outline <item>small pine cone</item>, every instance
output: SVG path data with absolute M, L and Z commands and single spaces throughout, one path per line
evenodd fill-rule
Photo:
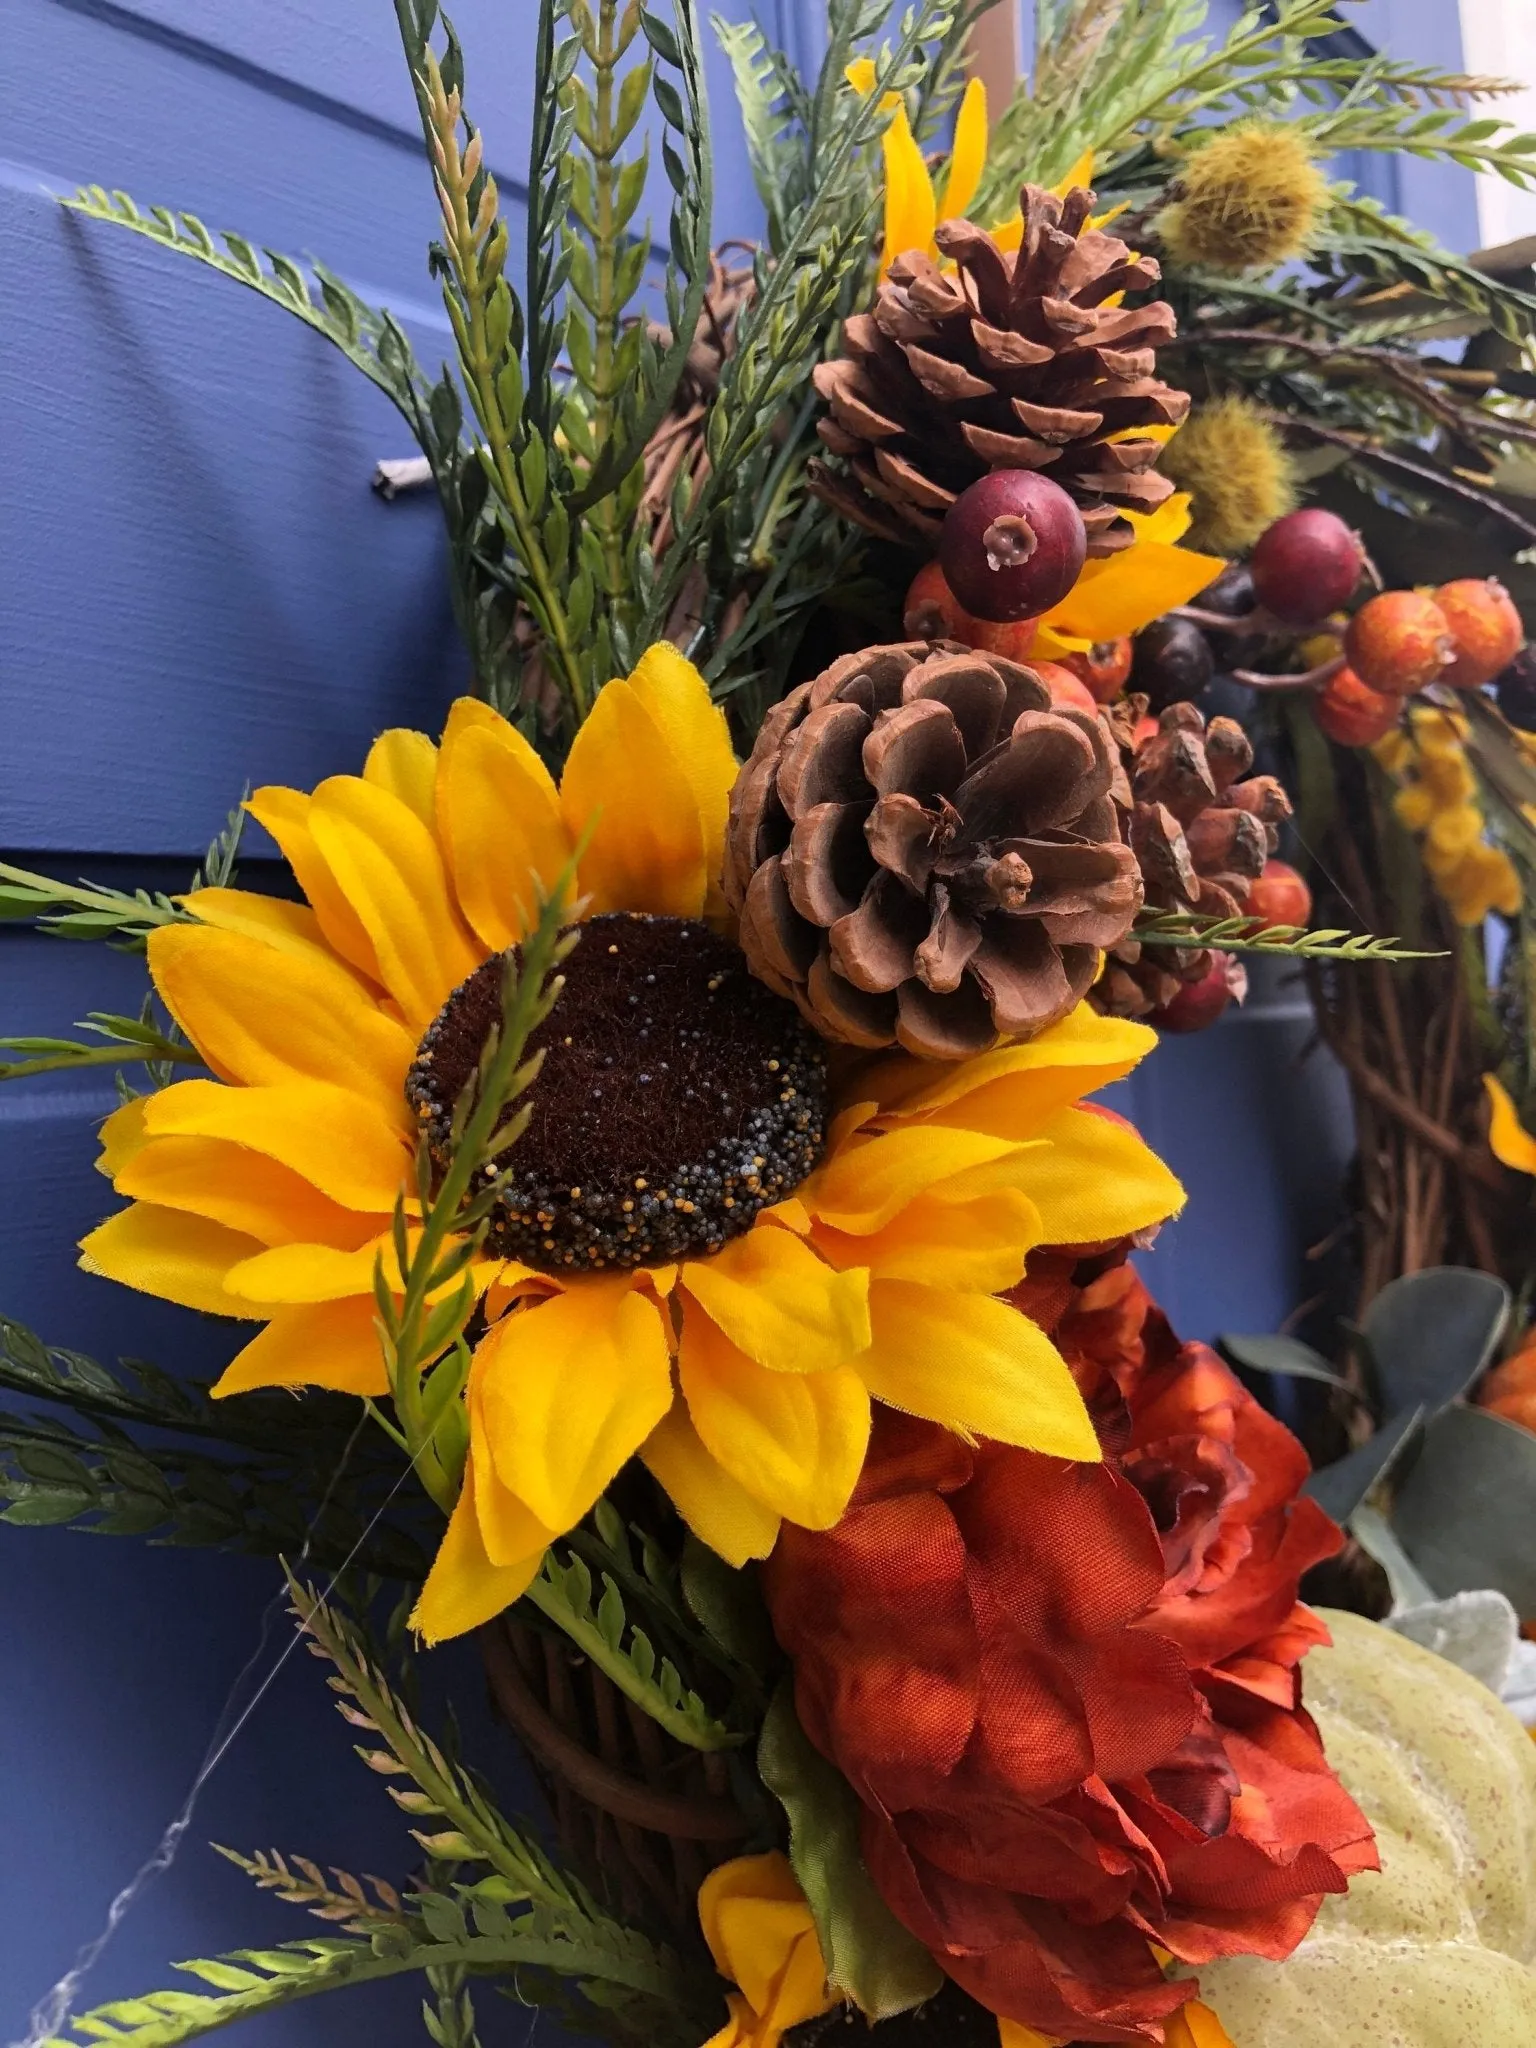
M 919 1057 L 954 1060 L 1045 1029 L 1075 1007 L 1094 979 L 1100 952 L 1124 938 L 1142 899 L 1135 858 L 1122 840 L 1112 789 L 1116 752 L 1103 722 L 1076 710 L 1055 710 L 1039 678 L 1020 665 L 944 642 L 871 648 L 842 658 L 770 711 L 732 793 L 724 882 L 749 966 L 830 1039 L 869 1048 L 898 1043 Z
M 1155 470 L 1161 443 L 1126 431 L 1180 424 L 1191 401 L 1156 375 L 1156 349 L 1176 332 L 1173 310 L 1162 300 L 1134 307 L 1105 301 L 1158 283 L 1159 265 L 1087 222 L 1094 195 L 1078 187 L 1063 200 L 1032 185 L 1021 193 L 1024 227 L 1019 253 L 1005 253 L 987 233 L 963 218 L 940 223 L 935 241 L 954 269 L 943 269 L 920 250 L 898 256 L 879 289 L 874 310 L 846 321 L 841 357 L 817 367 L 814 382 L 831 409 L 817 431 L 843 467 L 812 464 L 812 490 L 856 522 L 884 537 L 931 547 L 954 497 L 992 469 L 1043 470 L 1079 502 L 1093 555 L 1113 552 L 1134 537 L 1121 509 L 1152 510 L 1175 488 Z
M 1253 749 L 1240 724 L 1218 716 L 1208 723 L 1194 705 L 1180 701 L 1162 712 L 1157 731 L 1133 747 L 1126 720 L 1112 727 L 1123 753 L 1131 800 L 1122 817 L 1123 834 L 1137 857 L 1148 907 L 1222 918 L 1241 916 L 1253 886 L 1278 842 L 1278 827 L 1291 813 L 1290 801 L 1275 777 L 1249 775 Z M 1092 998 L 1109 1015 L 1140 1016 L 1167 1005 L 1182 985 L 1202 979 L 1213 963 L 1209 949 L 1145 947 L 1130 936 L 1111 950 Z

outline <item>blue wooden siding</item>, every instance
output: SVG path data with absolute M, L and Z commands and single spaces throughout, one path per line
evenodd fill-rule
M 255 297 L 126 235 L 65 216 L 51 195 L 97 180 L 332 264 L 368 297 L 392 304 L 429 355 L 445 342 L 422 257 L 434 214 L 388 0 L 6 0 L 7 89 L 0 121 L 0 275 L 4 275 L 0 849 L 49 869 L 177 887 L 247 779 L 306 783 L 354 764 L 381 725 L 433 721 L 465 673 L 442 586 L 436 513 L 426 498 L 385 508 L 367 490 L 376 458 L 410 451 L 394 411 L 322 342 Z M 268 1565 L 10 1528 L 0 1533 L 0 1757 L 7 1854 L 0 1873 L 0 2039 L 19 2037 L 30 2002 L 65 1968 L 182 1797 L 228 1686 L 249 1656 L 275 1576 Z M 1190 1333 L 1277 1321 L 1297 1294 L 1297 1256 L 1328 1204 L 1344 1139 L 1336 1098 L 1288 1072 L 1305 1027 L 1281 991 L 1206 1038 L 1167 1046 L 1121 1102 L 1185 1176 L 1194 1200 L 1151 1259 L 1157 1287 Z M 211 1788 L 178 1863 L 125 1924 L 90 1982 L 92 2000 L 161 1983 L 164 1960 L 304 1931 L 292 1910 L 261 1900 L 202 1844 L 270 1845 L 398 1874 L 409 1846 L 385 1796 L 369 1786 L 307 1658 L 294 1659 Z M 91 1165 L 94 1123 L 113 1105 L 109 1086 L 73 1081 L 0 1091 L 0 1306 L 62 1343 L 203 1370 L 229 1348 L 224 1331 L 76 1273 L 72 1244 L 111 1204 Z M 64 1029 L 91 1007 L 132 1008 L 143 982 L 132 959 L 0 929 L 0 1031 Z M 470 59 L 470 97 L 494 163 L 514 197 L 525 154 L 532 0 L 463 0 L 454 10 Z M 413 2024 L 397 1986 L 313 2004 L 251 2030 L 251 2041 L 333 2047 L 405 2035 Z M 750 231 L 755 207 L 719 61 L 710 67 L 720 145 L 719 234 Z M 816 0 L 779 0 L 767 13 L 805 62 L 820 44 Z M 491 2039 L 527 2036 L 515 2012 L 492 2021 Z M 1424 0 L 1425 32 L 1452 11 Z

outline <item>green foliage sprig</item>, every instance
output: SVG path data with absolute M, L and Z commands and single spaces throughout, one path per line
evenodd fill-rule
M 1137 943 L 1180 948 L 1214 948 L 1231 952 L 1354 963 L 1370 961 L 1395 962 L 1444 957 L 1440 954 L 1406 948 L 1395 938 L 1330 929 L 1310 929 L 1292 925 L 1270 924 L 1251 917 L 1212 918 L 1178 912 L 1144 911 L 1130 933 Z
M 38 1035 L 0 1036 L 0 1051 L 20 1056 L 12 1060 L 0 1060 L 0 1081 L 27 1078 L 55 1071 L 75 1072 L 104 1067 L 117 1068 L 140 1061 L 162 1066 L 181 1064 L 202 1067 L 204 1061 L 184 1039 L 161 1028 L 147 1013 L 135 1018 L 92 1011 L 78 1026 L 101 1039 L 99 1044 Z

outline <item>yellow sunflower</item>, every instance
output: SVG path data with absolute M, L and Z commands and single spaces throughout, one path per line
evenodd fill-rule
M 283 847 L 308 906 L 218 888 L 185 899 L 195 920 L 154 933 L 148 959 L 157 990 L 216 1078 L 179 1082 L 107 1119 L 101 1166 L 133 1203 L 83 1241 L 85 1268 L 179 1303 L 264 1324 L 215 1389 L 310 1384 L 377 1396 L 388 1390 L 371 1299 L 376 1264 L 398 1286 L 388 1223 L 419 1132 L 452 1098 L 491 1024 L 484 965 L 522 937 L 577 846 L 586 924 L 550 1023 L 531 1125 L 510 1157 L 521 1178 L 490 1229 L 476 1271 L 488 1323 L 467 1382 L 469 1453 L 462 1491 L 415 1617 L 431 1640 L 472 1628 L 524 1591 L 552 1537 L 572 1527 L 637 1453 L 702 1538 L 735 1563 L 769 1551 L 781 1518 L 825 1528 L 840 1517 L 862 1464 L 873 1398 L 962 1430 L 1076 1459 L 1100 1454 L 1068 1368 L 1037 1326 L 994 1296 L 1017 1281 L 1033 1245 L 1113 1239 L 1161 1221 L 1181 1204 L 1179 1185 L 1128 1127 L 1077 1106 L 1080 1096 L 1127 1073 L 1156 1040 L 1150 1030 L 1081 1009 L 1041 1038 L 948 1066 L 891 1054 L 827 1074 L 828 1053 L 791 1008 L 751 980 L 727 934 L 718 880 L 734 762 L 724 721 L 695 669 L 664 645 L 600 693 L 557 787 L 525 739 L 481 703 L 455 704 L 440 746 L 413 732 L 386 733 L 358 776 L 331 777 L 310 794 L 264 788 L 249 807 Z

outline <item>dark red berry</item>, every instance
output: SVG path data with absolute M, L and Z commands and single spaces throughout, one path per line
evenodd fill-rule
M 1135 639 L 1131 686 L 1147 695 L 1152 709 L 1160 712 L 1172 703 L 1196 698 L 1211 680 L 1216 670 L 1211 645 L 1200 628 L 1190 621 L 1168 615 L 1151 623 Z
M 1525 731 L 1536 731 L 1536 646 L 1527 645 L 1496 678 L 1495 695 L 1500 710 L 1509 723 Z
M 1200 592 L 1197 601 L 1200 609 L 1230 617 L 1241 617 L 1252 611 L 1257 604 L 1252 571 L 1246 563 L 1231 563 L 1215 580 Z
M 1182 987 L 1165 1006 L 1152 1012 L 1147 1021 L 1162 1031 L 1181 1034 L 1203 1030 L 1216 1022 L 1234 1000 L 1241 1003 L 1247 993 L 1247 978 L 1241 962 L 1225 952 L 1211 954 L 1212 965 L 1204 976 Z
M 1366 562 L 1360 539 L 1339 516 L 1319 508 L 1307 508 L 1286 515 L 1269 527 L 1256 544 L 1249 562 L 1257 600 L 1279 619 L 1301 627 L 1321 620 L 1352 598 Z
M 1086 532 L 1076 504 L 1064 489 L 1032 471 L 997 469 L 961 492 L 945 517 L 938 555 L 947 584 L 962 606 L 978 618 L 1000 623 L 1039 615 L 1068 595 L 1082 570 L 1086 552 Z

